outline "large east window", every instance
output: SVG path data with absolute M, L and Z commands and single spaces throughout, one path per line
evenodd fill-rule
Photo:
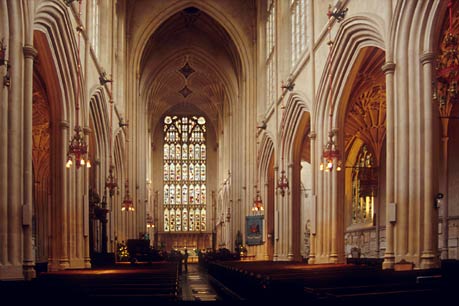
M 206 177 L 206 121 L 204 117 L 192 116 L 165 116 L 164 121 L 163 175 L 164 189 L 163 197 L 164 201 L 164 231 L 169 232 L 193 232 L 206 231 L 206 206 L 207 202 Z

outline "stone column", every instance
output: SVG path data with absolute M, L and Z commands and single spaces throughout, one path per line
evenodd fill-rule
M 331 220 L 330 225 L 330 247 L 329 258 L 330 262 L 334 263 L 338 263 L 340 259 L 339 253 L 343 253 L 339 250 L 339 246 L 342 244 L 338 241 L 344 239 L 344 233 L 340 232 L 342 220 L 341 221 L 339 217 L 340 213 L 338 207 L 338 199 L 340 195 L 338 187 L 338 173 L 336 169 L 337 160 L 335 158 L 334 162 L 334 166 L 333 170 L 329 172 L 331 179 L 330 181 L 331 185 L 329 186 L 330 190 L 330 209 L 331 207 L 330 216 Z M 335 136 L 335 142 L 338 143 L 337 138 L 338 129 L 332 129 Z
M 7 150 L 7 219 L 7 236 L 1 238 L 7 240 L 7 256 L 11 271 L 10 276 L 13 278 L 22 278 L 22 215 L 21 204 L 23 200 L 22 195 L 22 141 L 23 136 L 22 132 L 23 92 L 23 77 L 22 79 L 23 66 L 21 26 L 22 19 L 19 6 L 19 2 L 8 2 L 10 34 L 9 41 L 5 42 L 8 46 L 9 50 L 10 77 L 11 83 L 9 90 L 7 116 L 7 131 L 8 135 Z M 3 77 L 0 77 L 0 86 L 3 86 Z
M 292 191 L 290 190 L 294 187 L 292 186 L 293 178 L 293 164 L 290 163 L 287 168 L 287 177 L 289 184 L 289 188 L 286 192 L 286 208 L 284 211 L 286 214 L 285 218 L 287 227 L 286 225 L 285 227 L 287 231 L 286 234 L 286 242 L 288 243 L 287 256 L 287 260 L 291 261 L 295 260 L 295 256 L 298 254 L 293 254 L 293 244 L 298 242 L 292 240 L 294 236 L 293 234 L 293 230 L 298 230 L 300 229 L 295 227 L 292 220 L 293 206 Z
M 54 240 L 53 242 L 54 248 L 59 247 L 59 249 L 54 252 L 58 257 L 58 269 L 66 269 L 70 267 L 69 250 L 69 242 L 68 237 L 69 225 L 68 220 L 69 210 L 68 206 L 70 201 L 72 200 L 68 195 L 68 190 L 70 186 L 69 181 L 69 172 L 71 169 L 65 169 L 65 159 L 68 149 L 68 144 L 70 140 L 70 124 L 66 121 L 61 121 L 60 125 L 61 133 L 61 147 L 60 158 L 57 159 L 57 174 L 62 177 L 62 182 L 54 182 L 54 187 L 59 188 L 57 192 L 53 197 L 53 203 L 54 201 L 53 209 L 57 209 L 57 213 L 52 221 L 56 225 L 55 229 L 58 231 L 54 233 Z M 61 202 L 59 204 L 55 202 Z
M 394 242 L 394 224 L 389 219 L 390 203 L 394 203 L 395 199 L 394 190 L 394 163 L 395 159 L 394 152 L 395 154 L 394 136 L 395 138 L 394 129 L 395 120 L 394 115 L 394 79 L 395 63 L 391 62 L 387 62 L 381 67 L 386 77 L 386 155 L 386 214 L 386 246 L 383 264 L 383 269 L 393 269 L 395 263 Z
M 279 178 L 279 168 L 278 166 L 274 166 L 274 190 L 275 188 L 274 197 L 274 231 L 273 236 L 274 234 L 273 241 L 273 261 L 278 260 L 279 254 L 279 223 L 278 212 L 278 208 L 280 204 L 280 193 L 277 188 L 277 182 Z
M 448 259 L 448 238 L 449 234 L 448 221 L 448 186 L 449 182 L 448 177 L 448 142 L 449 144 L 448 130 L 447 128 L 448 124 L 443 122 L 449 120 L 445 118 L 441 118 L 442 125 L 441 152 L 442 156 L 441 159 L 442 163 L 440 168 L 441 174 L 439 175 L 440 179 L 441 189 L 444 196 L 441 201 L 441 205 L 440 210 L 442 218 L 442 242 L 443 246 L 441 250 L 441 259 Z
M 8 203 L 7 196 L 8 180 L 7 178 L 8 168 L 7 156 L 8 140 L 8 87 L 4 87 L 1 81 L 7 72 L 6 65 L 0 66 L 0 143 L 2 144 L 0 147 L 0 237 L 7 237 L 8 233 Z M 6 1 L 0 1 L 0 35 L 0 39 L 3 38 L 6 45 L 8 41 L 9 26 L 8 21 L 9 12 L 7 6 Z M 0 241 L 0 273 L 2 273 L 8 264 L 8 240 L 3 238 Z M 9 52 L 8 50 L 7 50 L 7 57 Z
M 436 241 L 438 236 L 435 229 L 436 228 L 437 220 L 433 205 L 434 197 L 434 171 L 433 167 L 434 159 L 433 133 L 434 129 L 432 102 L 432 89 L 431 85 L 432 75 L 432 64 L 435 58 L 433 53 L 425 53 L 421 58 L 421 63 L 423 66 L 423 78 L 424 83 L 423 90 L 424 112 L 424 116 L 423 121 L 424 125 L 424 186 L 423 190 L 424 194 L 423 198 L 424 218 L 423 220 L 424 226 L 422 230 L 423 240 L 421 255 L 421 269 L 427 269 L 436 267 L 436 253 L 434 250 L 437 244 Z M 442 220 L 446 223 L 446 219 Z
M 310 252 L 308 260 L 308 264 L 314 264 L 316 259 L 315 260 L 316 254 L 316 233 L 315 229 L 317 222 L 316 202 L 317 198 L 316 193 L 316 179 L 311 179 L 312 200 L 312 204 L 311 202 L 312 208 L 311 213 L 313 214 L 311 217 L 311 221 L 310 244 Z M 317 169 L 316 164 L 317 164 L 316 157 L 316 133 L 311 131 L 309 135 L 311 142 L 311 162 L 312 174 L 313 178 L 316 177 L 316 173 Z
M 33 191 L 32 184 L 33 180 L 32 157 L 32 119 L 33 87 L 33 64 L 34 60 L 37 55 L 37 50 L 30 45 L 25 45 L 23 49 L 25 61 L 24 74 L 24 109 L 23 113 L 24 119 L 24 154 L 23 159 L 24 175 L 23 180 L 24 186 L 23 197 L 24 195 L 23 214 L 23 237 L 24 255 L 23 259 L 24 279 L 29 280 L 35 277 L 35 272 L 34 268 L 35 264 L 35 253 L 33 248 L 32 229 L 32 219 Z
M 83 228 L 77 229 L 78 233 L 77 237 L 80 237 L 76 240 L 80 243 L 77 244 L 77 254 L 82 254 L 83 259 L 84 263 L 84 268 L 91 268 L 90 248 L 89 241 L 89 228 L 90 224 L 89 215 L 89 169 L 86 167 L 79 169 L 83 171 L 82 179 L 78 183 L 82 184 L 81 190 L 79 194 L 81 200 L 77 203 L 77 207 L 78 217 L 81 217 L 83 219 L 81 223 Z M 92 132 L 88 126 L 83 129 L 84 132 L 86 143 L 89 143 L 88 135 Z M 90 161 L 93 167 L 95 163 L 94 161 Z M 89 154 L 88 156 L 88 163 L 89 161 Z

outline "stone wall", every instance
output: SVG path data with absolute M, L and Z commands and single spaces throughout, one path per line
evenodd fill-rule
M 378 231 L 376 227 L 347 231 L 345 234 L 345 257 L 352 257 L 359 256 L 363 258 L 382 258 L 384 254 L 385 246 L 385 228 L 380 227 Z

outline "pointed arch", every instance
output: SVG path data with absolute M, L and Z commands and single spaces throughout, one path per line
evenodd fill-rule
M 329 57 L 330 61 L 326 63 L 320 81 L 317 93 L 316 105 L 312 113 L 312 128 L 316 133 L 312 155 L 315 159 L 310 162 L 318 165 L 322 156 L 322 149 L 327 140 L 330 129 L 337 133 L 334 140 L 338 143 L 338 148 L 342 150 L 344 143 L 344 137 L 342 131 L 349 94 L 346 85 L 348 79 L 352 77 L 353 70 L 356 65 L 360 50 L 366 47 L 374 47 L 385 50 L 386 25 L 381 17 L 373 14 L 362 16 L 357 15 L 345 18 L 339 25 Z M 344 224 L 343 211 L 340 204 L 343 200 L 344 190 L 342 184 L 343 176 L 334 172 L 328 175 L 323 172 L 319 171 L 318 167 L 313 167 L 315 180 L 313 193 L 317 195 L 316 202 L 317 232 L 311 242 L 313 251 L 311 255 L 315 263 L 332 262 L 344 262 Z M 333 19 L 328 22 L 335 22 Z
M 280 147 L 281 145 L 280 151 L 284 158 L 289 162 L 291 161 L 293 152 L 292 150 L 295 142 L 295 136 L 299 133 L 305 133 L 301 130 L 310 125 L 310 117 L 311 103 L 305 98 L 306 96 L 302 92 L 295 91 L 290 94 L 287 100 L 286 105 L 282 119 L 282 128 L 279 137 L 281 140 Z
M 111 128 L 109 124 L 109 115 L 107 109 L 107 99 L 104 91 L 100 86 L 93 94 L 90 99 L 89 126 L 91 130 L 89 137 L 89 149 L 88 158 L 96 164 L 97 162 L 97 170 L 95 166 L 90 171 L 90 186 L 95 188 L 99 193 L 103 193 L 105 174 L 108 168 L 109 147 Z
M 257 170 L 257 175 L 262 178 L 266 177 L 267 171 L 267 167 L 269 163 L 269 160 L 274 156 L 275 152 L 274 147 L 274 143 L 271 136 L 268 132 L 263 132 L 262 136 L 261 134 L 261 139 L 258 154 L 259 163 L 259 167 Z
M 140 66 L 142 55 L 150 37 L 163 22 L 168 19 L 174 14 L 188 7 L 195 7 L 204 12 L 216 20 L 226 31 L 236 46 L 241 63 L 240 72 L 242 73 L 242 77 L 248 78 L 251 73 L 251 64 L 253 60 L 250 56 L 250 42 L 245 39 L 242 34 L 244 31 L 238 27 L 237 23 L 229 21 L 229 16 L 215 6 L 211 3 L 194 0 L 189 0 L 185 1 L 178 1 L 160 12 L 156 18 L 152 18 L 150 23 L 145 26 L 141 33 L 139 38 L 134 41 L 138 42 L 133 46 L 132 67 L 135 67 L 136 72 L 140 71 Z
M 264 259 L 273 260 L 274 256 L 275 214 L 275 172 L 274 166 L 275 154 L 275 146 L 271 136 L 268 132 L 264 131 L 261 138 L 258 154 L 259 164 L 259 168 L 256 175 L 259 175 L 261 187 L 259 186 L 264 204 L 264 211 L 266 228 L 263 239 L 267 242 L 264 246 Z
M 61 89 L 65 87 L 65 91 L 60 91 L 55 98 L 60 103 L 55 106 L 57 109 L 55 112 L 59 119 L 72 123 L 74 122 L 76 98 L 78 94 L 80 103 L 80 118 L 84 120 L 79 123 L 84 126 L 88 123 L 84 121 L 85 115 L 89 109 L 84 101 L 84 84 L 82 74 L 78 80 L 77 68 L 78 64 L 77 44 L 77 34 L 73 29 L 68 10 L 64 3 L 60 1 L 43 2 L 37 6 L 34 24 L 34 30 L 43 33 L 49 46 L 52 55 L 47 59 L 50 66 L 55 68 L 57 77 L 56 81 L 48 85 Z

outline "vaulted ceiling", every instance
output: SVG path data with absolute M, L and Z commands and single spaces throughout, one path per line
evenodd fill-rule
M 347 152 L 351 148 L 355 139 L 358 138 L 365 142 L 376 158 L 376 162 L 379 163 L 382 148 L 384 143 L 386 132 L 386 105 L 385 82 L 385 76 L 381 68 L 384 62 L 385 56 L 384 52 L 379 49 L 370 47 L 362 49 L 360 56 L 361 62 L 354 69 L 358 70 L 355 74 L 356 76 L 352 83 L 352 87 L 347 110 L 347 118 L 345 124 L 345 147 Z
M 202 11 L 194 7 L 189 7 L 176 13 L 159 26 L 150 38 L 143 52 L 140 67 L 140 86 L 141 94 L 146 100 L 153 125 L 158 121 L 160 116 L 168 112 L 197 112 L 203 114 L 216 125 L 218 118 L 222 116 L 223 104 L 228 102 L 237 91 L 238 77 L 240 69 L 240 61 L 234 44 L 224 28 L 211 17 Z

